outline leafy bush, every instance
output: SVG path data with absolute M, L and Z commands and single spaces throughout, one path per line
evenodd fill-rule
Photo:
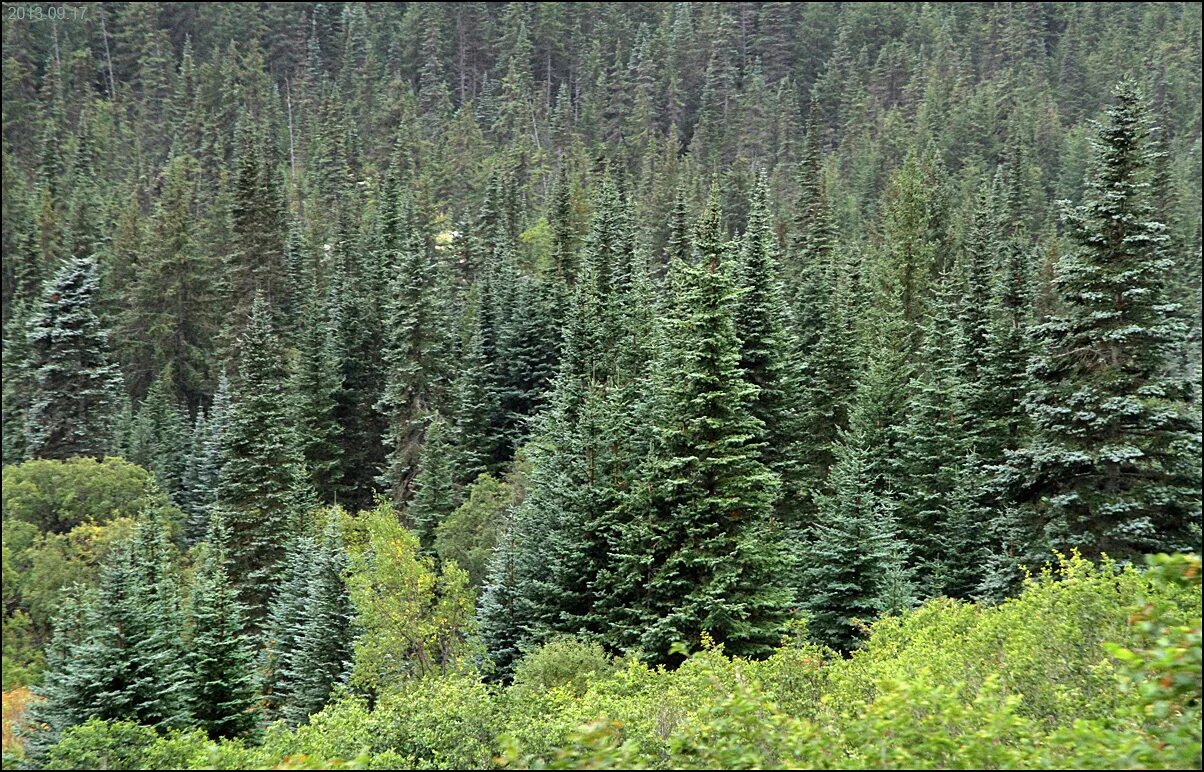
M 54 752 L 62 764 L 154 764 L 217 768 L 490 768 L 501 764 L 511 768 L 1200 768 L 1200 558 L 1159 556 L 1146 571 L 1070 558 L 1030 582 L 1019 597 L 992 608 L 936 599 L 910 613 L 876 622 L 865 647 L 848 658 L 796 640 L 762 662 L 730 658 L 717 646 L 705 647 L 672 672 L 630 659 L 617 664 L 596 647 L 573 640 L 554 641 L 524 659 L 510 688 L 497 691 L 467 674 L 405 679 L 372 706 L 349 696 L 329 706 L 301 728 L 272 727 L 258 748 L 179 734 L 157 739 L 127 726 L 93 723 L 76 729 Z
M 549 641 L 522 659 L 516 668 L 512 687 L 517 692 L 543 692 L 559 687 L 565 687 L 573 694 L 579 696 L 584 693 L 591 683 L 607 676 L 617 668 L 614 659 L 606 653 L 598 643 L 582 642 L 570 636 Z
M 500 481 L 487 474 L 481 474 L 469 489 L 467 500 L 437 526 L 434 547 L 440 558 L 445 561 L 454 561 L 467 572 L 470 586 L 479 587 L 483 583 L 488 559 L 496 544 L 503 511 L 512 504 L 512 488 L 508 483 Z
M 161 509 L 167 505 L 167 497 L 155 487 L 151 472 L 120 458 L 109 457 L 101 461 L 90 458 L 75 458 L 64 460 L 33 460 L 3 468 L 3 518 L 5 522 L 18 521 L 32 524 L 41 532 L 65 534 L 83 523 L 104 523 L 117 518 L 133 518 L 147 508 Z

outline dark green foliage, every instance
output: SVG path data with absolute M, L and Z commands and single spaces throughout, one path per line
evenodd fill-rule
M 123 390 L 121 374 L 110 357 L 108 335 L 96 312 L 98 285 L 96 261 L 90 258 L 73 258 L 64 265 L 47 285 L 41 307 L 29 320 L 27 330 L 29 353 L 24 365 L 32 378 L 32 394 L 25 418 L 26 447 L 29 456 L 43 458 L 66 458 L 74 456 L 103 456 L 116 446 L 116 422 Z
M 385 369 L 382 357 L 384 334 L 374 279 L 363 256 L 356 253 L 349 234 L 341 227 L 333 252 L 335 261 L 333 278 L 335 303 L 332 311 L 342 386 L 337 395 L 335 413 L 340 428 L 339 441 L 342 474 L 336 486 L 336 499 L 351 509 L 364 508 L 370 503 L 374 486 L 385 459 L 385 449 L 382 442 L 386 429 L 385 417 L 377 408 L 385 380 Z
M 1191 405 L 1191 385 L 1173 372 L 1173 358 L 1186 332 L 1167 291 L 1171 262 L 1165 253 L 1166 233 L 1149 197 L 1150 153 L 1145 99 L 1130 82 L 1121 85 L 1095 144 L 1096 158 L 1084 205 L 1072 214 L 1075 249 L 1061 257 L 1055 278 L 1060 310 L 1038 329 L 1043 348 L 1031 371 L 1034 383 L 1025 403 L 1035 428 L 1034 437 L 1010 461 L 1005 481 L 1020 502 L 1026 527 L 1022 558 L 1036 558 L 1050 547 L 1077 547 L 1085 554 L 1130 559 L 1149 551 L 1199 549 L 1200 537 L 1199 410 Z
M 262 618 L 273 589 L 288 537 L 299 532 L 300 518 L 313 496 L 291 415 L 288 393 L 287 373 L 280 345 L 271 325 L 268 306 L 261 298 L 252 307 L 251 317 L 240 340 L 241 357 L 239 377 L 232 390 L 233 403 L 228 426 L 220 438 L 221 462 L 216 504 L 228 530 L 228 541 L 223 546 L 237 580 L 240 597 L 253 621 Z
M 446 421 L 437 414 L 427 426 L 414 482 L 415 493 L 406 511 L 406 518 L 411 528 L 419 537 L 422 550 L 433 551 L 436 527 L 459 505 L 461 494 L 457 481 L 459 477 L 455 447 L 449 441 L 449 428 Z
M 760 180 L 753 196 L 748 223 L 735 269 L 734 283 L 740 294 L 735 306 L 736 331 L 741 343 L 740 367 L 746 380 L 758 389 L 751 403 L 751 413 L 763 424 L 761 460 L 782 480 L 779 511 L 790 525 L 796 525 L 797 504 L 806 494 L 801 485 L 804 474 L 800 457 L 803 371 L 799 364 L 791 317 L 785 302 L 775 244 L 770 229 L 764 180 Z
M 187 660 L 191 680 L 187 698 L 192 725 L 200 727 L 213 739 L 244 736 L 255 727 L 256 717 L 253 707 L 256 701 L 253 673 L 254 649 L 243 610 L 229 576 L 224 551 L 220 545 L 229 539 L 223 532 L 224 526 L 220 517 L 212 521 L 207 543 L 199 547 L 187 608 L 188 648 Z
M 739 367 L 740 347 L 732 317 L 736 298 L 724 266 L 718 234 L 719 210 L 713 198 L 698 232 L 695 263 L 685 266 L 675 286 L 680 292 L 666 347 L 665 377 L 656 453 L 648 460 L 640 486 L 642 491 L 618 548 L 622 569 L 635 587 L 634 624 L 620 631 L 627 641 L 655 660 L 671 659 L 670 648 L 676 642 L 694 643 L 705 630 L 734 654 L 763 654 L 776 642 L 790 602 L 769 521 L 781 487 L 777 476 L 760 461 L 762 423 L 750 411 L 759 389 L 744 379 Z
M 861 637 L 860 626 L 884 611 L 905 603 L 910 582 L 897 541 L 897 526 L 891 501 L 876 490 L 876 481 L 868 459 L 866 434 L 857 428 L 842 436 L 835 450 L 835 459 L 826 484 L 827 492 L 816 496 L 816 516 L 803 554 L 800 575 L 799 603 L 808 611 L 808 629 L 817 640 L 841 650 L 856 649 Z
M 336 413 L 339 393 L 342 386 L 339 351 L 329 315 L 329 305 L 324 303 L 316 282 L 306 304 L 298 336 L 299 354 L 291 374 L 291 388 L 295 405 L 296 427 L 301 449 L 314 491 L 323 503 L 333 503 L 342 472 L 342 448 L 339 442 L 341 430 Z
M 146 241 L 149 253 L 139 259 L 130 293 L 132 298 L 121 322 L 129 385 L 135 394 L 141 394 L 164 372 L 171 374 L 170 391 L 183 400 L 189 409 L 197 408 L 212 385 L 210 370 L 214 338 L 219 324 L 216 261 L 206 255 L 209 246 L 201 242 L 196 219 L 196 187 L 199 172 L 192 157 L 180 156 L 172 158 L 164 172 L 163 191 L 157 203 Z
M 36 24 L 31 4 L 5 6 L 2 273 L 6 685 L 32 683 L 46 661 L 63 692 L 73 645 L 80 707 L 52 762 L 67 766 L 240 767 L 326 763 L 377 766 L 739 766 L 925 766 L 1160 765 L 1197 740 L 1190 701 L 1157 711 L 1109 679 L 1133 671 L 1131 657 L 1069 675 L 1043 660 L 1104 661 L 1097 650 L 1008 633 L 1006 664 L 987 646 L 965 683 L 881 664 L 930 640 L 955 641 L 989 612 L 945 599 L 884 628 L 883 648 L 834 663 L 802 634 L 854 649 L 866 624 L 937 594 L 1004 602 L 1055 547 L 1136 560 L 1145 550 L 1199 549 L 1200 17 L 1199 4 L 867 4 L 264 3 L 251 13 L 231 3 L 92 5 Z M 162 629 L 199 649 L 180 653 L 200 730 L 155 737 L 168 723 L 149 695 L 145 728 L 87 716 L 142 718 L 127 701 L 171 669 L 145 644 L 162 675 L 138 675 L 139 658 L 86 652 L 83 640 L 116 641 L 95 577 L 144 504 L 161 509 L 191 560 L 165 571 L 197 582 L 172 596 L 206 622 L 161 604 Z M 67 579 L 90 582 L 53 653 L 45 651 Z M 604 655 L 640 654 L 662 674 L 631 663 L 587 689 L 574 668 L 606 670 Z M 511 692 L 472 681 L 477 664 L 503 682 L 538 648 Z M 755 663 L 681 654 L 710 639 Z M 100 669 L 139 682 L 97 698 Z M 622 723 L 569 732 L 599 706 Z M 1101 133 L 1093 129 L 1123 77 L 1132 76 Z M 355 642 L 349 639 L 344 581 L 356 603 Z M 479 639 L 469 618 L 477 586 Z M 801 640 L 770 653 L 789 630 Z
M 378 408 L 390 421 L 385 441 L 390 450 L 381 484 L 398 503 L 407 500 L 414 485 L 424 428 L 432 411 L 445 390 L 446 374 L 443 370 L 448 360 L 450 311 L 447 280 L 434 260 L 428 238 L 409 205 L 402 216 L 404 233 L 398 235 L 400 242 L 387 256 L 387 263 L 394 273 L 390 278 L 386 325 L 386 345 L 387 381 Z
M 187 416 L 178 405 L 173 394 L 171 372 L 169 368 L 153 383 L 134 420 L 126 447 L 129 459 L 154 473 L 159 486 L 179 505 L 185 498 L 187 467 L 192 436 L 189 430 Z

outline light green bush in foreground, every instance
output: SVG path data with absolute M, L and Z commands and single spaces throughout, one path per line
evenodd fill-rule
M 468 676 L 418 679 L 381 698 L 370 711 L 361 701 L 345 697 L 296 730 L 273 728 L 258 747 L 210 742 L 197 733 L 160 737 L 132 725 L 94 722 L 71 730 L 54 750 L 53 766 L 125 768 L 187 767 L 522 768 L 1199 768 L 1201 759 L 1200 559 L 1187 556 L 1159 556 L 1143 571 L 1071 559 L 1031 582 L 1021 596 L 993 608 L 936 599 L 907 615 L 879 620 L 864 648 L 846 659 L 807 643 L 787 645 L 763 662 L 729 659 L 716 647 L 698 652 L 675 671 L 654 670 L 636 661 L 612 664 L 594 648 L 559 641 L 533 657 L 516 686 L 499 690 Z

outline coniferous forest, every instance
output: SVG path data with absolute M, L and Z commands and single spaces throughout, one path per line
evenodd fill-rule
M 1185 3 L 115 3 L 3 4 L 3 663 L 5 768 L 1200 768 L 1201 757 L 1201 5 Z

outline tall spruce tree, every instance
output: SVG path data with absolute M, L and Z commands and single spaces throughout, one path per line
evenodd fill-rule
M 766 532 L 781 485 L 775 474 L 760 461 L 762 424 L 751 412 L 758 388 L 745 380 L 739 367 L 740 347 L 733 320 L 736 297 L 722 261 L 721 216 L 714 195 L 698 231 L 695 263 L 683 267 L 666 349 L 668 358 L 657 448 L 643 473 L 644 507 L 626 527 L 625 542 L 617 550 L 636 589 L 635 626 L 618 632 L 656 662 L 674 660 L 669 650 L 677 641 L 693 645 L 705 631 L 733 654 L 753 656 L 767 654 L 775 644 L 793 598 L 782 573 L 784 561 L 773 534 Z
M 1020 559 L 1040 562 L 1051 548 L 1078 548 L 1084 555 L 1132 559 L 1145 552 L 1200 549 L 1200 424 L 1189 381 L 1174 374 L 1173 361 L 1184 342 L 1184 328 L 1167 286 L 1172 262 L 1165 253 L 1166 229 L 1150 198 L 1151 153 L 1145 98 L 1130 81 L 1119 85 L 1106 122 L 1097 131 L 1094 166 L 1087 185 L 1086 202 L 1071 214 L 1075 249 L 1062 256 L 1055 279 L 1060 311 L 1037 329 L 1043 348 L 1031 370 L 1033 384 L 1026 405 L 1035 429 L 1033 439 L 1011 457 L 1004 482 L 1020 505 L 1024 539 Z
M 804 379 L 797 352 L 791 316 L 785 302 L 777 251 L 769 220 L 766 183 L 762 177 L 753 193 L 747 227 L 734 268 L 734 282 L 740 294 L 734 308 L 736 331 L 741 343 L 740 367 L 746 379 L 758 389 L 751 403 L 751 412 L 763 425 L 761 459 L 783 482 L 777 511 L 792 527 L 796 522 L 804 472 L 801 466 L 800 447 Z
M 25 418 L 27 452 L 34 457 L 61 459 L 76 456 L 103 456 L 117 445 L 116 421 L 124 392 L 121 374 L 110 354 L 108 334 L 97 314 L 98 273 L 95 259 L 77 257 L 66 261 L 47 286 L 40 309 L 30 318 L 27 330 L 29 356 L 25 366 L 31 374 L 33 393 Z
M 228 531 L 228 541 L 224 546 L 238 581 L 240 597 L 253 624 L 262 618 L 273 591 L 288 537 L 298 532 L 303 514 L 314 499 L 291 418 L 286 369 L 283 352 L 271 324 L 269 307 L 261 297 L 252 304 L 250 319 L 240 341 L 242 357 L 232 393 L 232 408 L 228 426 L 221 439 L 221 464 L 217 501 Z
M 337 486 L 342 474 L 342 448 L 339 442 L 341 429 L 336 416 L 337 400 L 342 383 L 337 341 L 329 316 L 330 306 L 321 299 L 316 282 L 307 299 L 298 336 L 299 355 L 292 369 L 291 382 L 300 448 L 315 492 L 322 503 L 333 503 L 337 492 Z
M 229 576 L 228 566 L 222 544 L 228 541 L 221 518 L 212 520 L 207 542 L 199 547 L 187 608 L 189 637 L 187 661 L 191 680 L 188 698 L 191 722 L 205 731 L 213 739 L 238 737 L 250 733 L 256 725 L 256 714 L 253 708 L 257 699 L 253 672 L 255 649 L 246 624 L 245 615 Z
M 343 545 L 338 517 L 332 512 L 324 531 L 314 542 L 316 549 L 310 557 L 304 614 L 296 634 L 296 647 L 288 661 L 293 686 L 283 709 L 284 718 L 293 724 L 304 723 L 327 704 L 335 688 L 346 682 L 351 670 L 353 607 L 344 581 L 348 566 L 348 558 Z
M 412 492 L 424 430 L 445 388 L 449 343 L 448 339 L 449 303 L 438 280 L 438 270 L 428 238 L 411 206 L 405 206 L 400 244 L 388 254 L 394 275 L 390 278 L 386 325 L 386 383 L 378 408 L 388 418 L 389 428 L 384 438 L 389 454 L 380 482 L 398 503 L 407 500 Z

